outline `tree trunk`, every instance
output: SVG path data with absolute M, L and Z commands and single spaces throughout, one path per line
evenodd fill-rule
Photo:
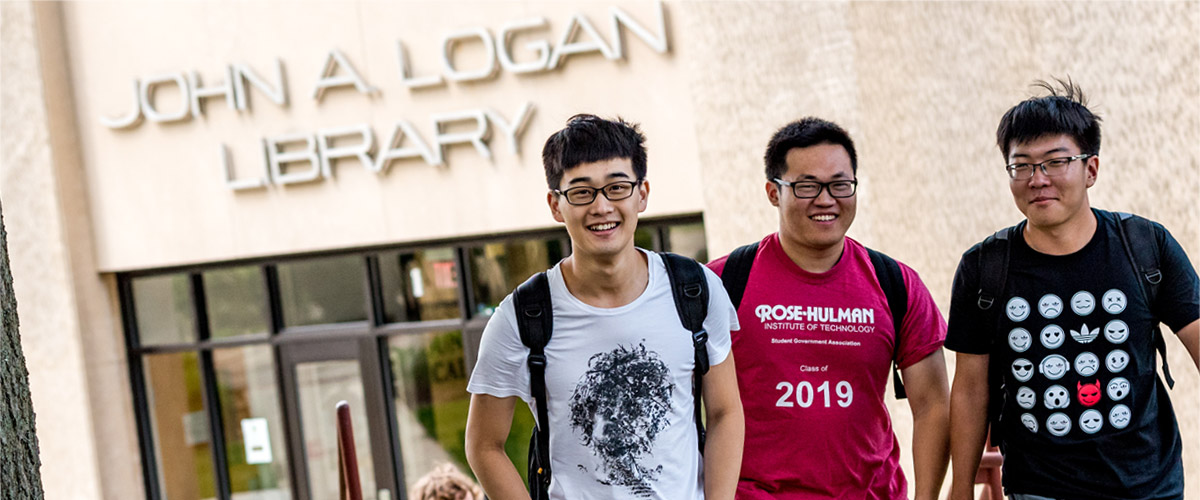
M 0 328 L 0 433 L 0 500 L 42 500 L 43 492 L 39 471 L 40 465 L 38 445 L 27 370 L 20 342 L 17 308 L 7 250 L 7 238 L 0 206 Z

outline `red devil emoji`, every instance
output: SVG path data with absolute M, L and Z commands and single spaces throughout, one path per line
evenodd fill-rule
M 1097 380 L 1092 384 L 1085 385 L 1080 382 L 1077 383 L 1078 395 L 1078 399 L 1081 404 L 1088 407 L 1093 406 L 1099 402 L 1101 398 L 1101 390 L 1099 380 Z

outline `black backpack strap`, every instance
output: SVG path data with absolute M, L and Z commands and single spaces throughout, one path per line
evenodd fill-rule
M 977 303 L 982 312 L 980 317 L 983 321 L 979 331 L 992 336 L 994 345 L 996 336 L 1000 335 L 998 327 L 1001 312 L 1005 306 L 995 306 L 995 302 L 1000 298 L 1004 290 L 1007 278 L 1011 240 L 1017 236 L 1020 226 L 1013 226 L 998 231 L 988 237 L 980 244 L 979 255 L 979 285 Z M 992 445 L 999 445 L 1003 438 L 999 422 L 1004 404 L 1002 370 L 988 368 L 989 399 L 987 411 Z
M 1148 307 L 1153 308 L 1162 276 L 1159 261 L 1160 250 L 1153 223 L 1146 219 L 1129 213 L 1117 212 L 1115 220 L 1123 244 L 1137 277 Z M 1152 332 L 1154 344 L 1161 358 L 1163 374 L 1168 386 L 1172 389 L 1175 382 L 1170 373 L 1167 359 L 1165 342 L 1160 324 L 1156 320 Z
M 703 423 L 702 412 L 702 388 L 703 376 L 709 371 L 709 361 L 707 349 L 708 334 L 703 327 L 703 322 L 707 316 L 708 294 L 707 280 L 702 266 L 692 259 L 668 252 L 660 252 L 669 278 L 677 312 L 684 327 L 691 332 L 694 351 L 693 389 L 694 413 L 700 451 L 703 455 L 706 434 Z
M 903 275 L 898 263 L 892 258 L 881 252 L 868 248 L 867 251 L 877 278 L 885 295 L 893 321 L 894 340 L 893 361 L 893 378 L 894 394 L 897 400 L 906 398 L 906 393 L 896 361 L 900 343 L 900 335 L 904 317 L 907 311 L 907 301 L 908 295 Z
M 739 308 L 753 263 L 758 250 L 759 242 L 755 242 L 737 248 L 728 256 L 721 275 L 723 285 L 726 290 L 735 310 Z
M 521 342 L 530 349 L 527 362 L 530 373 L 531 395 L 535 399 L 537 419 L 530 445 L 528 477 L 530 492 L 534 499 L 548 498 L 547 492 L 551 479 L 548 436 L 549 428 L 545 378 L 546 358 L 543 350 L 551 338 L 553 322 L 549 283 L 545 272 L 534 275 L 516 289 L 513 302 Z

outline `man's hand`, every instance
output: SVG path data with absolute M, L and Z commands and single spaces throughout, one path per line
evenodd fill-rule
M 974 481 L 980 462 L 988 427 L 987 417 L 989 394 L 990 389 L 988 375 L 989 356 L 958 353 L 956 359 L 956 367 L 950 402 L 950 416 L 952 468 L 951 500 L 972 500 L 974 495 Z
M 915 500 L 937 500 L 946 473 L 949 457 L 949 408 L 950 394 L 943 352 L 940 348 L 920 361 L 902 370 L 902 375 L 914 421 L 914 428 L 912 441 L 915 473 Z

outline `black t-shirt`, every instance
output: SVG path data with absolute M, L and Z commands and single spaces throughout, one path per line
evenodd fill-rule
M 1148 304 L 1141 284 L 1121 241 L 1114 214 L 1095 209 L 1098 225 L 1093 238 L 1081 250 L 1066 256 L 1045 255 L 1030 248 L 1023 238 L 1024 221 L 1011 241 L 1007 280 L 992 309 L 985 311 L 978 307 L 980 244 L 964 253 L 955 278 L 945 347 L 954 351 L 989 355 L 990 380 L 999 381 L 1003 392 L 999 423 L 1004 463 L 1003 480 L 1006 491 L 1062 498 L 1112 499 L 1182 497 L 1183 481 L 1180 438 L 1171 402 L 1155 368 L 1154 328 L 1160 320 L 1175 332 L 1200 317 L 1199 280 L 1181 247 L 1161 225 L 1154 224 L 1160 255 L 1161 280 L 1155 304 Z

